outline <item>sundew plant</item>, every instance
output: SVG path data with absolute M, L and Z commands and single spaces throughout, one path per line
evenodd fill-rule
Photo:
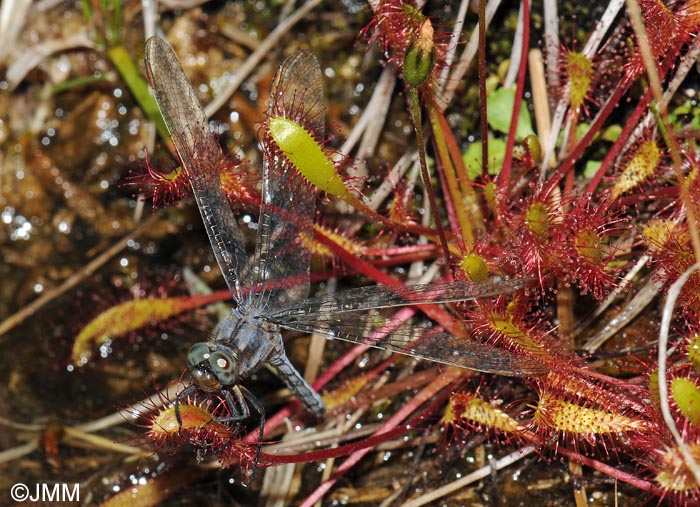
M 605 3 L 465 1 L 461 2 L 201 2 L 194 4 L 104 1 L 49 4 L 11 1 L 0 4 L 0 386 L 0 492 L 17 484 L 78 483 L 85 505 L 127 505 L 266 504 L 274 499 L 282 505 L 542 505 L 542 498 L 555 505 L 700 505 L 700 180 L 698 78 L 700 6 L 696 1 L 616 0 Z M 397 295 L 418 284 L 471 287 L 485 298 L 459 295 L 386 306 L 362 314 L 355 324 L 373 343 L 348 343 L 298 331 L 283 332 L 285 352 L 326 406 L 312 414 L 266 366 L 250 373 L 232 398 L 226 389 L 196 389 L 186 364 L 191 345 L 206 341 L 233 304 L 192 197 L 194 181 L 150 91 L 143 46 L 154 33 L 169 41 L 202 106 L 212 138 L 188 152 L 190 162 L 207 162 L 252 257 L 264 202 L 263 163 L 282 168 L 302 191 L 284 220 L 308 210 L 315 220 L 287 243 L 311 258 L 311 294 L 318 296 L 352 288 L 394 287 Z M 298 49 L 319 60 L 326 100 L 308 107 L 268 98 L 276 67 Z M 467 369 L 444 360 L 457 342 L 477 358 Z M 401 355 L 369 348 L 398 336 L 412 339 Z M 271 279 L 276 291 L 295 281 Z

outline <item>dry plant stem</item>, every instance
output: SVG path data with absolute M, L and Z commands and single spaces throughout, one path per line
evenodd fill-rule
M 118 241 L 90 262 L 82 269 L 69 277 L 59 286 L 53 289 L 49 290 L 40 297 L 19 311 L 4 320 L 0 325 L 0 337 L 32 315 L 45 305 L 66 292 L 97 271 L 101 266 L 128 246 L 133 239 L 139 236 L 156 222 L 157 216 L 154 215 L 131 232 Z
M 654 278 L 649 278 L 642 287 L 617 315 L 608 321 L 602 330 L 593 337 L 587 341 L 583 348 L 586 352 L 593 353 L 609 339 L 620 331 L 626 326 L 650 304 L 658 294 L 663 284 Z M 644 256 L 647 262 L 649 257 Z M 626 285 L 625 286 L 629 285 L 629 281 Z
M 220 94 L 211 103 L 206 106 L 205 111 L 207 117 L 213 116 L 228 100 L 239 87 L 252 71 L 256 69 L 264 57 L 273 47 L 277 45 L 282 37 L 297 23 L 307 15 L 312 10 L 321 3 L 321 0 L 308 0 L 305 4 L 278 25 L 239 68 L 232 80 Z
M 0 452 L 0 464 L 7 463 L 21 458 L 30 454 L 39 448 L 39 437 L 34 437 L 32 440 L 26 443 Z
M 671 286 L 668 291 L 666 302 L 663 309 L 658 348 L 658 374 L 659 400 L 664 421 L 672 434 L 677 445 L 683 456 L 686 466 L 693 474 L 696 484 L 700 484 L 700 466 L 696 461 L 680 433 L 676 425 L 671 412 L 668 393 L 667 372 L 668 337 L 675 303 L 682 288 L 689 278 L 700 266 L 696 263 L 683 273 Z
M 536 448 L 531 447 L 525 447 L 506 456 L 476 471 L 445 486 L 433 490 L 429 493 L 413 499 L 402 504 L 401 507 L 419 507 L 440 499 L 470 485 L 491 475 L 495 472 L 503 469 L 519 461 L 534 452 Z
M 662 88 L 656 64 L 656 60 L 653 55 L 649 42 L 641 12 L 640 6 L 636 0 L 625 0 L 629 15 L 630 20 L 636 36 L 636 40 L 641 54 L 642 60 L 647 71 L 647 76 L 655 96 L 655 100 L 659 105 L 662 100 Z
M 126 445 L 113 441 L 113 439 L 91 434 L 74 428 L 64 427 L 65 435 L 79 441 L 87 443 L 97 449 L 133 455 L 140 455 L 144 454 L 145 450 L 139 447 L 134 447 Z
M 575 503 L 576 507 L 586 507 L 588 504 L 587 500 L 586 489 L 583 485 L 579 487 L 576 486 L 576 481 L 571 480 L 571 482 L 573 497 L 574 495 Z M 570 460 L 568 465 L 570 473 L 575 477 L 582 477 L 582 468 L 581 464 L 574 461 Z
M 14 52 L 17 39 L 27 19 L 29 10 L 33 2 L 30 0 L 8 0 L 0 3 L 0 63 L 7 64 L 8 56 Z
M 417 160 L 418 152 L 415 148 L 411 148 L 404 153 L 392 169 L 390 176 L 383 181 L 380 185 L 367 199 L 367 205 L 376 210 L 381 204 L 391 193 L 395 187 L 394 182 L 401 180 L 409 169 Z
M 444 374 L 437 378 L 432 383 L 422 390 L 387 421 L 377 436 L 382 435 L 395 429 L 407 418 L 423 404 L 430 400 L 446 387 L 459 378 L 464 374 L 464 370 L 458 368 L 450 367 L 445 370 Z M 323 483 L 302 503 L 300 507 L 310 507 L 324 496 L 341 476 L 345 473 L 361 460 L 366 454 L 370 452 L 371 448 L 366 448 L 351 455 L 336 469 L 335 478 Z
M 522 57 L 523 47 L 528 47 L 530 42 L 524 43 L 523 30 L 523 24 L 524 8 L 525 4 L 521 2 L 519 7 L 515 33 L 513 38 L 508 69 L 503 80 L 503 88 L 511 88 L 515 83 L 522 61 Z M 527 15 L 529 16 L 529 5 Z
M 444 93 L 437 97 L 438 107 L 444 111 L 453 98 L 457 88 L 469 67 L 477 51 L 479 43 L 479 26 L 472 33 L 466 47 L 457 63 L 452 70 L 449 78 L 446 83 Z M 489 0 L 486 10 L 486 26 L 488 26 L 493 18 L 502 0 Z
M 175 399 L 181 386 L 176 384 L 168 386 L 165 391 L 151 396 L 124 409 L 110 415 L 94 421 L 73 426 L 73 429 L 83 432 L 93 432 L 105 429 L 127 422 L 134 422 L 145 410 L 162 407 L 164 401 Z
M 458 10 L 450 39 L 445 56 L 445 64 L 438 81 L 439 96 L 444 90 L 454 58 L 457 47 L 463 31 L 464 23 L 469 5 L 469 0 L 461 0 L 459 10 Z
M 391 67 L 386 67 L 377 82 L 372 95 L 360 118 L 339 150 L 342 155 L 347 156 L 361 137 L 360 146 L 356 155 L 355 164 L 373 156 L 380 136 L 383 131 L 386 119 L 391 103 L 391 97 L 397 81 L 395 70 Z M 356 172 L 353 172 L 352 176 L 362 176 Z
M 158 14 L 158 0 L 141 0 L 141 5 L 144 28 L 144 41 L 156 34 L 156 29 Z
M 528 60 L 528 66 L 534 111 L 534 115 L 538 137 L 543 140 L 549 138 L 549 134 L 551 130 L 551 120 L 549 102 L 542 52 L 538 49 L 533 49 L 529 51 Z
M 557 0 L 543 0 L 544 27 L 545 54 L 546 62 L 546 75 L 547 83 L 554 89 L 558 89 L 560 84 L 559 67 L 558 63 L 559 45 L 559 20 L 557 4 Z M 542 137 L 541 142 L 548 138 Z

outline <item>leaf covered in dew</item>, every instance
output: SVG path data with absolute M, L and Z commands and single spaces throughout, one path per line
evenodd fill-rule
M 465 392 L 461 392 L 452 396 L 442 420 L 443 423 L 454 424 L 459 419 L 466 420 L 486 427 L 493 430 L 509 433 L 515 433 L 523 430 L 522 425 L 508 414 L 496 406 L 478 397 Z
M 692 425 L 697 425 L 700 423 L 700 390 L 696 384 L 690 380 L 682 377 L 677 377 L 672 380 L 671 385 L 671 391 L 674 399 L 679 409 Z
M 84 365 L 92 355 L 91 347 L 93 343 L 98 346 L 110 340 L 124 336 L 142 327 L 165 321 L 183 312 L 197 307 L 202 304 L 201 298 L 191 297 L 175 297 L 171 298 L 150 298 L 127 301 L 111 307 L 101 313 L 86 325 L 74 340 L 72 351 L 72 361 L 78 365 Z
M 566 57 L 570 101 L 572 108 L 579 109 L 583 104 L 590 86 L 594 71 L 592 61 L 582 53 L 573 51 L 568 51 Z
M 541 392 L 535 412 L 534 421 L 538 426 L 561 432 L 583 435 L 605 434 L 634 431 L 644 431 L 647 427 L 645 420 L 630 417 L 622 413 L 607 409 L 599 409 L 574 403 L 551 392 Z
M 552 360 L 551 356 L 543 346 L 538 343 L 527 329 L 524 329 L 503 312 L 494 311 L 489 313 L 487 317 L 488 327 L 491 335 L 498 336 L 505 339 L 522 350 L 535 357 L 545 360 Z
M 286 118 L 274 117 L 269 120 L 269 132 L 280 149 L 304 178 L 319 189 L 339 198 L 345 200 L 349 198 L 354 198 L 337 172 L 334 164 L 326 155 L 317 142 L 303 126 L 296 122 Z
M 661 151 L 657 144 L 652 138 L 641 143 L 624 167 L 621 173 L 618 177 L 612 190 L 612 197 L 617 198 L 624 193 L 638 186 L 653 174 L 653 172 L 661 160 Z

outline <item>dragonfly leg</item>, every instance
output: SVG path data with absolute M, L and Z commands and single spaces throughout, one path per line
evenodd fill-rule
M 247 403 L 243 395 L 239 386 L 234 386 L 229 389 L 222 389 L 222 393 L 227 407 L 229 411 L 230 415 L 226 417 L 218 417 L 213 420 L 224 423 L 243 421 L 250 416 L 250 411 Z
M 266 418 L 265 410 L 263 405 L 259 399 L 244 387 L 239 387 L 244 397 L 253 407 L 259 415 L 259 432 L 257 442 L 257 447 L 252 469 L 250 476 L 254 473 L 258 465 L 264 433 L 264 429 Z
M 277 371 L 280 378 L 302 403 L 312 412 L 319 417 L 325 414 L 325 404 L 320 396 L 305 380 L 291 363 L 285 353 L 281 352 L 270 357 L 269 362 Z
M 193 384 L 189 386 L 179 393 L 175 399 L 174 404 L 175 413 L 180 429 L 182 426 L 182 421 L 180 411 L 180 404 L 181 400 L 187 397 L 197 389 L 197 386 Z

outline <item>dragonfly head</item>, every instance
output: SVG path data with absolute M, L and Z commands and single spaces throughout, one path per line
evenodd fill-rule
M 203 390 L 209 392 L 215 392 L 229 386 L 233 385 L 237 382 L 238 376 L 236 370 L 236 361 L 232 355 L 227 351 L 217 350 L 213 350 L 209 343 L 201 342 L 193 345 L 188 352 L 187 361 L 187 366 L 190 373 L 197 385 Z

